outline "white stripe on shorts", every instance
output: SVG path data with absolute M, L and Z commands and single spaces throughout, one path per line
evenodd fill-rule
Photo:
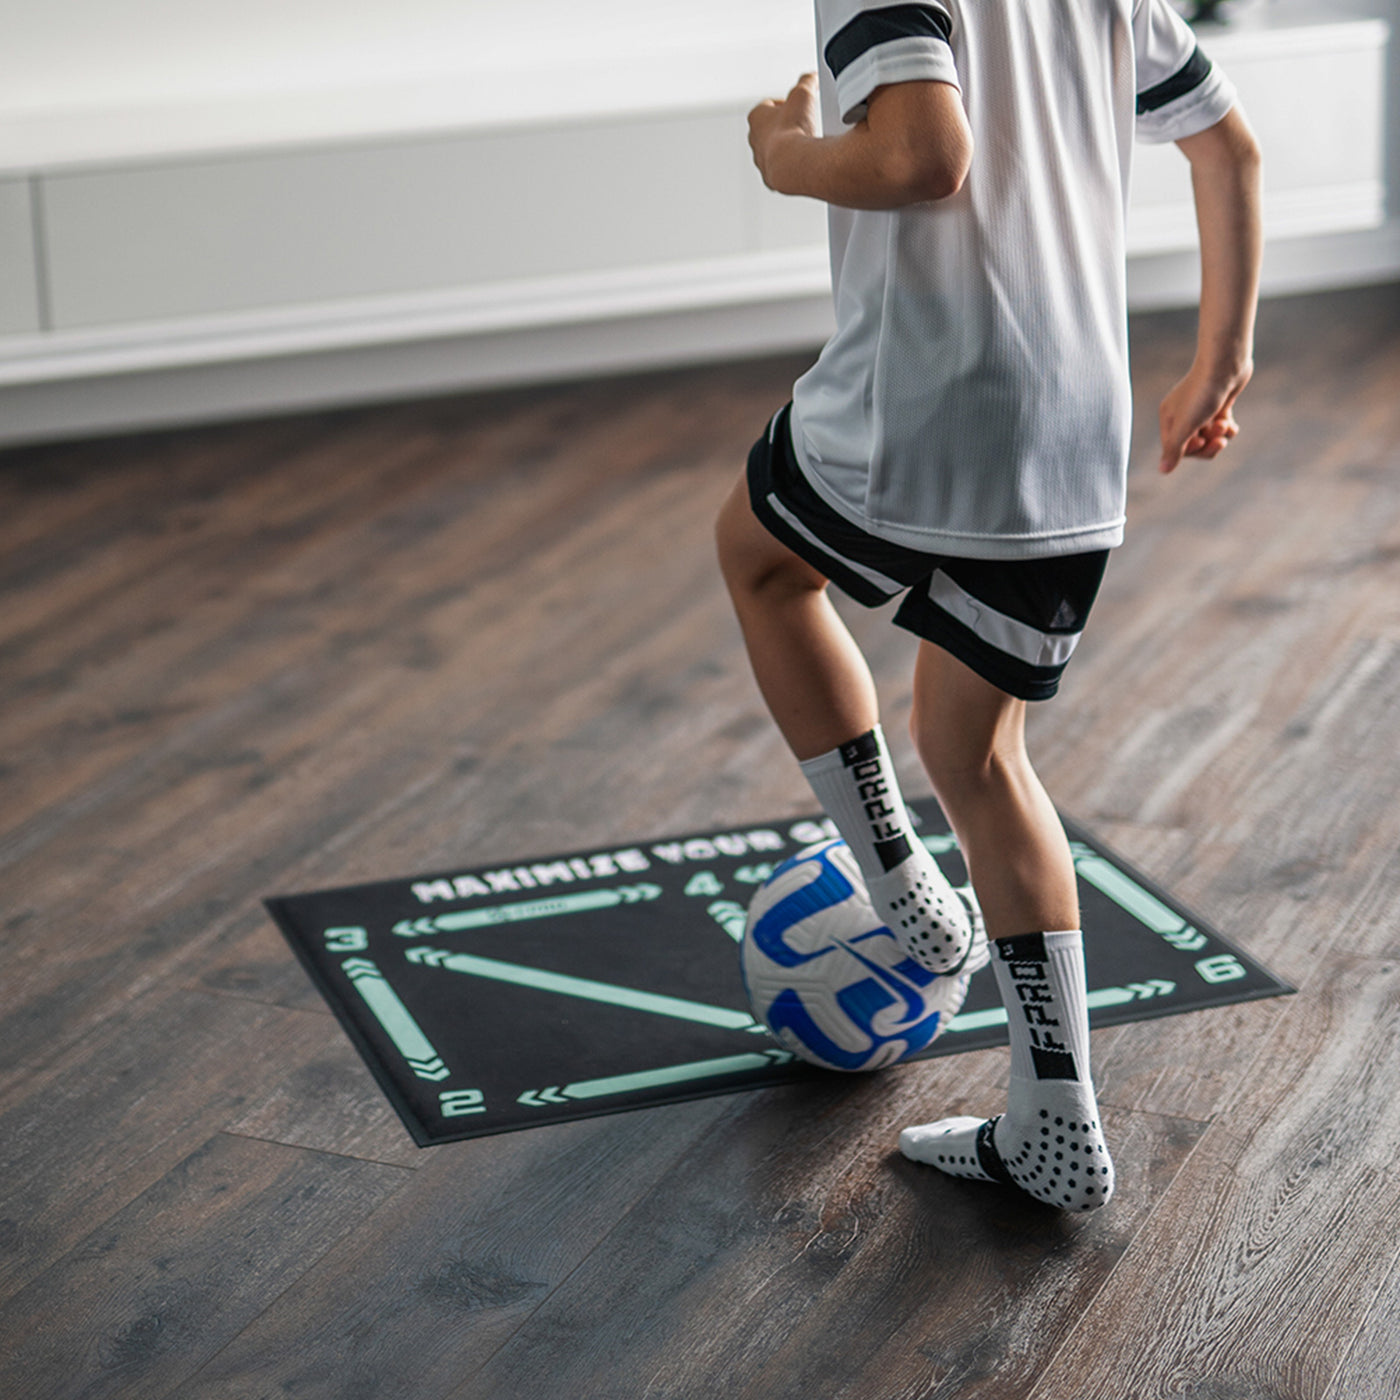
M 767 503 L 784 521 L 805 539 L 826 555 L 859 575 L 890 597 L 899 592 L 907 586 L 867 566 L 841 555 L 821 540 L 795 515 L 784 505 L 774 493 L 767 494 Z
M 996 610 L 968 593 L 943 571 L 937 570 L 931 577 L 928 592 L 931 601 L 969 628 L 980 638 L 1005 653 L 1034 666 L 1058 666 L 1067 662 L 1079 639 L 1079 633 L 1046 633 Z

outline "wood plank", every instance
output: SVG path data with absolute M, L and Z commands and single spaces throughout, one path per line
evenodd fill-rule
M 1095 1031 L 1091 1050 L 1100 1105 L 1209 1121 L 1236 1095 L 1240 1082 L 1260 1072 L 1261 1050 L 1278 1021 L 1295 1013 L 1293 997 L 1213 1008 Z
M 1322 1400 L 1391 1400 L 1400 1393 L 1400 1346 L 1396 1343 L 1400 1334 L 1400 1259 L 1396 1261 L 1363 1324 L 1352 1341 Z
M 228 1133 L 280 1144 L 391 1164 L 419 1171 L 441 1148 L 418 1148 L 348 1039 L 341 1033 L 316 1053 L 292 1064 L 265 1094 L 253 1098 L 247 1113 L 233 1119 L 226 1129 Z
M 1108 1120 L 1124 1166 L 1124 1203 L 1095 1216 L 1064 1216 L 991 1186 L 954 1181 L 899 1157 L 894 1147 L 902 1124 L 999 1102 L 1007 1054 L 996 1050 L 756 1095 L 745 1112 L 725 1122 L 658 1183 L 518 1335 L 454 1393 L 454 1400 L 485 1400 L 525 1394 L 678 1395 L 720 1385 L 726 1395 L 773 1399 L 792 1396 L 1020 1396 L 1094 1296 L 1196 1141 L 1202 1125 L 1115 1112 Z
M 326 1003 L 290 951 L 286 941 L 261 905 L 250 908 L 184 970 L 193 986 L 204 991 L 302 1011 L 330 1013 Z
M 1242 1082 L 1235 1101 L 1218 1117 L 1098 1298 L 1032 1392 L 1036 1400 L 1120 1400 L 1129 1384 L 1139 1394 L 1250 1394 L 1305 1400 L 1324 1395 L 1395 1262 L 1395 1207 L 1400 1170 L 1400 1101 L 1394 1091 L 1394 1067 L 1400 1060 L 1400 964 L 1359 959 L 1320 972 L 1266 1045 L 1261 1071 Z
M 371 1394 L 378 1400 L 434 1400 L 452 1391 L 523 1327 L 651 1185 L 733 1111 L 734 1101 L 721 1098 L 516 1132 L 445 1147 L 361 1228 L 348 1235 L 270 1309 L 180 1388 L 181 1400 L 242 1400 L 251 1395 L 293 1394 L 311 1400 Z
M 70 1250 L 90 1231 L 117 1213 L 235 1117 L 282 1072 L 282 1065 L 314 1056 L 339 1032 L 329 1017 L 281 1010 L 231 998 L 163 988 L 132 1001 L 45 1072 L 32 1074 L 10 1089 L 0 1107 L 0 1232 L 7 1244 L 0 1252 L 0 1298 L 12 1295 Z
M 228 504 L 188 546 L 162 554 L 134 574 L 129 588 L 117 588 L 102 578 L 101 606 L 84 599 L 75 606 L 73 624 L 52 631 L 63 643 L 62 655 L 43 659 L 64 684 L 51 702 L 6 719 L 16 745 L 40 743 L 54 731 L 64 735 L 66 761 L 80 780 L 92 781 L 129 757 L 153 721 L 178 720 L 182 708 L 194 714 L 233 689 L 246 691 L 304 657 L 308 641 L 324 626 L 333 640 L 366 621 L 341 594 L 356 587 L 367 554 L 381 572 L 391 570 L 392 547 L 372 551 L 353 537 L 385 514 L 385 501 L 376 492 L 356 492 L 348 481 L 344 495 L 359 506 L 353 513 L 340 496 L 328 511 L 317 456 L 310 451 L 284 463 L 267 463 L 261 477 L 279 481 L 266 467 L 285 466 L 281 481 L 299 483 L 301 496 L 290 519 L 280 521 L 278 507 L 250 490 Z M 397 487 L 412 499 L 412 475 L 394 469 L 400 458 L 371 442 L 346 457 L 377 469 L 379 494 Z M 92 690 L 73 685 L 75 671 L 125 702 L 94 708 Z M 434 453 L 437 474 L 449 470 L 441 450 Z M 120 540 L 119 559 L 128 561 L 132 541 Z M 380 588 L 381 606 L 396 596 L 392 589 Z M 250 601 L 260 604 L 251 626 L 247 615 Z M 96 654 L 86 641 L 85 629 L 94 634 Z M 166 517 L 178 513 L 178 503 L 166 508 Z
M 1338 930 L 1338 949 L 1349 949 L 1357 955 L 1383 959 L 1400 956 L 1400 844 L 1375 862 L 1369 885 L 1349 911 L 1344 924 Z
M 86 1312 L 101 1264 L 81 1247 L 233 1126 L 249 1162 L 354 1155 L 414 1169 L 399 1195 L 339 1212 L 347 1233 L 215 1356 L 204 1356 L 198 1394 L 1315 1395 L 1390 1382 L 1372 1353 L 1393 1323 L 1394 956 L 1400 655 L 1400 287 L 1266 304 L 1243 437 L 1219 464 L 1150 471 L 1155 399 L 1185 367 L 1195 328 L 1189 315 L 1134 318 L 1138 462 L 1126 539 L 1059 699 L 1032 715 L 1037 757 L 1056 799 L 1210 920 L 1307 986 L 1290 1002 L 1257 1003 L 1097 1033 L 1093 1041 L 1124 1188 L 1103 1217 L 1050 1225 L 890 1156 L 900 1123 L 1000 1103 L 1005 1052 L 962 1055 L 822 1097 L 718 1100 L 418 1153 L 283 946 L 257 901 L 265 894 L 807 811 L 811 795 L 759 704 L 712 561 L 709 519 L 767 414 L 787 395 L 797 359 L 480 396 L 0 455 L 0 1297 L 71 1268 Z M 904 731 L 912 644 L 887 618 L 842 604 L 878 678 L 887 728 L 910 788 L 926 791 Z M 221 1232 L 236 1259 L 239 1233 L 281 1207 L 255 1181 Z M 180 1216 L 187 1259 L 209 1258 L 219 1230 Z M 84 1313 L 51 1296 L 54 1335 L 75 1335 Z
M 338 837 L 366 815 L 366 782 L 390 785 L 407 761 L 417 770 L 422 757 L 386 749 L 367 754 L 363 770 L 353 775 L 331 774 L 328 785 L 307 784 L 322 800 L 314 810 L 273 807 L 256 793 L 240 803 L 237 778 L 217 775 L 203 783 L 159 785 L 158 768 L 150 779 L 145 811 L 126 793 L 110 791 L 94 809 L 89 827 L 75 819 L 57 828 L 44 853 L 12 872 L 28 919 L 12 935 L 4 994 L 0 999 L 0 1053 L 7 1063 L 42 1068 L 123 1006 L 169 976 L 230 929 L 241 930 L 260 897 L 275 890 L 286 867 Z
M 1378 550 L 1400 522 L 1400 501 L 1381 512 L 1371 495 L 1353 496 L 1344 516 L 1336 500 L 1319 532 L 1304 491 L 1277 504 L 1276 511 L 1309 522 L 1309 531 L 1287 530 L 1266 559 L 1268 587 L 1252 582 L 1242 561 L 1226 559 L 1219 540 L 1189 553 L 1197 561 L 1214 552 L 1216 580 L 1196 582 L 1196 601 L 1178 596 L 1179 580 L 1124 621 L 1100 612 L 1092 621 L 1067 699 L 1081 706 L 1073 728 L 1058 732 L 1058 715 L 1047 715 L 1047 778 L 1066 805 L 1090 820 L 1116 819 L 1167 825 L 1194 824 L 1228 800 L 1257 767 L 1306 738 L 1310 697 L 1318 678 L 1345 664 L 1366 619 L 1359 601 L 1381 591 L 1382 572 L 1354 581 L 1342 594 L 1323 570 L 1332 540 L 1351 518 L 1374 520 L 1372 542 Z M 1118 678 L 1125 673 L 1134 679 L 1130 704 Z M 1349 600 L 1357 602 L 1354 620 L 1345 611 Z M 1107 760 L 1085 768 L 1085 756 Z
M 0 1391 L 26 1400 L 139 1395 L 147 1400 L 182 1393 L 188 1376 L 237 1336 L 332 1247 L 395 1193 L 411 1174 L 393 1167 L 218 1135 L 191 1153 L 0 1307 Z
M 1233 848 L 1226 862 L 1205 852 L 1203 864 L 1210 876 L 1202 902 L 1213 918 L 1291 981 L 1303 981 L 1331 952 L 1347 953 L 1352 941 L 1346 930 L 1372 883 L 1372 873 L 1400 842 L 1400 813 L 1392 798 L 1400 781 L 1400 746 L 1394 742 L 1397 717 L 1392 697 L 1400 680 L 1400 638 L 1360 638 L 1333 669 L 1317 678 L 1305 704 L 1293 716 L 1298 738 L 1282 745 L 1249 775 L 1248 809 L 1269 816 L 1249 822 L 1234 796 L 1219 818 L 1208 819 L 1207 832 L 1228 820 L 1235 830 L 1223 832 L 1225 846 Z
M 84 540 L 62 554 L 85 593 L 71 604 L 62 627 L 49 617 L 31 639 L 42 653 L 25 666 L 9 642 L 19 688 L 31 668 L 58 681 L 58 691 L 5 717 L 17 754 L 58 732 L 69 764 L 99 741 L 117 761 L 141 737 L 139 721 L 178 716 L 178 709 L 226 693 L 232 680 L 243 689 L 304 651 L 309 638 L 323 631 L 341 655 L 361 641 L 375 614 L 443 592 L 444 571 L 429 548 L 446 531 L 471 532 L 470 548 L 453 550 L 458 574 L 464 562 L 499 566 L 502 555 L 541 511 L 530 490 L 553 477 L 565 511 L 542 513 L 544 530 L 565 531 L 573 518 L 570 496 L 585 500 L 590 481 L 556 457 L 521 471 L 542 425 L 527 416 L 511 432 L 465 433 L 448 446 L 420 428 L 395 439 L 384 422 L 349 446 L 349 437 L 322 434 L 282 460 L 274 456 L 237 478 L 239 489 L 203 510 L 200 529 L 180 528 L 187 502 L 177 495 L 162 503 L 135 500 L 110 547 L 116 576 L 107 577 Z M 496 482 L 462 469 L 458 451 L 475 449 L 501 473 Z M 75 685 L 78 676 L 126 702 L 93 709 L 93 690 Z M 400 617 L 385 639 L 400 650 L 416 633 Z M 483 521 L 470 508 L 483 487 L 497 506 Z M 635 471 L 637 450 L 616 456 Z M 327 474 L 335 470 L 335 492 L 327 500 Z M 260 604 L 250 627 L 247 612 L 251 600 Z M 10 616 L 7 629 L 21 628 L 21 618 Z M 425 560 L 435 567 L 425 583 Z M 142 535 L 157 536 L 142 550 Z M 483 552 L 483 535 L 495 542 Z
M 168 510 L 173 500 L 180 500 L 187 514 L 199 504 L 216 500 L 230 482 L 265 459 L 275 460 L 324 430 L 322 421 L 311 415 L 238 425 L 215 425 L 172 432 L 138 433 L 95 441 L 58 442 L 0 450 L 0 585 L 0 591 L 32 594 L 30 605 L 47 606 L 37 592 L 73 568 L 75 556 L 101 549 L 114 536 L 153 511 Z M 6 635 L 19 628 L 19 608 L 6 608 Z
M 285 618 L 289 603 L 323 603 L 307 610 L 310 617 L 327 612 L 321 588 L 363 575 L 366 563 L 372 570 L 363 587 L 344 602 L 359 626 L 352 632 L 341 633 L 334 657 L 342 673 L 325 678 L 328 695 L 342 691 L 347 672 L 377 674 L 378 665 L 364 666 L 365 657 L 347 657 L 346 651 L 359 650 L 378 633 L 388 664 L 402 669 L 402 637 L 410 623 L 423 623 L 422 608 L 445 610 L 442 628 L 452 637 L 473 636 L 476 629 L 513 603 L 522 583 L 531 588 L 538 581 L 553 580 L 562 600 L 577 595 L 578 580 L 592 572 L 584 565 L 598 554 L 599 538 L 580 539 L 580 503 L 594 502 L 589 519 L 596 519 L 607 498 L 627 485 L 627 473 L 617 473 L 616 459 L 631 459 L 629 470 L 634 476 L 639 461 L 650 468 L 655 445 L 644 440 L 641 457 L 635 444 L 628 455 L 618 451 L 616 422 L 609 440 L 590 445 L 599 461 L 589 461 L 590 451 L 580 461 L 554 462 L 544 483 L 537 470 L 523 472 L 509 451 L 494 462 L 502 481 L 490 483 L 490 501 L 495 510 L 482 512 L 482 502 L 464 489 L 443 501 L 441 489 L 429 509 L 410 498 L 395 514 L 442 535 L 428 551 L 421 530 L 397 541 L 401 553 L 386 549 L 381 539 L 369 539 L 348 551 L 338 533 L 329 527 L 320 549 L 299 549 L 286 587 L 302 589 L 290 599 L 266 580 L 268 560 L 245 562 L 244 573 L 256 578 L 267 602 L 276 602 Z M 188 687 L 189 677 L 203 672 L 183 653 L 154 666 L 149 646 L 130 665 L 130 675 L 105 676 L 109 682 L 149 685 L 166 697 L 172 692 L 167 680 Z M 531 553 L 533 579 L 502 581 L 500 576 L 503 565 L 534 545 L 537 553 L 546 540 L 522 538 L 522 527 L 533 518 L 536 533 L 545 532 L 554 556 L 536 560 Z M 469 569 L 464 581 L 444 590 L 444 573 L 461 573 L 463 560 L 495 583 L 490 595 L 481 599 Z M 230 627 L 227 617 L 205 611 L 188 625 L 192 637 L 207 637 L 211 628 Z M 612 463 L 615 480 L 611 491 L 603 491 L 596 471 Z M 539 611 L 538 606 L 518 616 L 514 631 L 525 633 Z M 551 508 L 540 508 L 539 487 L 546 484 L 560 500 Z M 283 648 L 273 648 L 272 656 L 258 663 L 284 665 Z M 235 651 L 226 661 L 230 668 L 246 670 L 246 661 Z M 452 452 L 443 451 L 439 470 L 446 473 L 454 458 Z M 308 574 L 308 567 L 334 567 L 335 575 Z M 322 618 L 315 627 L 336 626 L 336 612 Z M 234 535 L 231 560 L 240 558 L 238 533 Z M 241 673 L 242 690 L 260 678 Z M 33 737 L 11 728 L 15 741 Z M 453 602 L 467 602 L 466 610 L 448 608 Z M 617 523 L 605 527 L 616 540 Z M 694 518 L 693 503 L 686 503 L 690 521 Z M 231 638 L 244 644 L 260 638 Z
M 603 575 L 588 566 L 610 540 L 650 519 L 658 528 L 653 554 L 665 551 L 665 531 L 695 519 L 687 453 L 650 436 L 677 414 L 665 394 L 638 412 L 649 431 L 625 454 L 615 447 L 616 416 L 592 424 L 597 468 L 614 474 L 609 488 L 552 449 L 517 474 L 459 490 L 450 508 L 428 510 L 413 498 L 396 512 L 405 519 L 427 519 L 444 540 L 409 554 L 415 565 L 382 563 L 388 552 L 371 533 L 361 548 L 398 582 L 372 577 L 353 600 L 363 625 L 366 596 L 382 615 L 368 631 L 362 626 L 329 664 L 312 668 L 297 659 L 288 673 L 285 639 L 275 635 L 258 664 L 268 678 L 243 677 L 233 695 L 205 713 L 147 712 L 136 752 L 96 784 L 86 776 L 81 797 L 31 820 L 9 858 L 28 852 L 23 875 L 33 888 L 57 886 L 104 929 L 136 917 L 153 923 L 150 901 L 198 877 L 227 890 L 231 870 L 250 875 L 286 857 L 343 848 L 350 821 L 344 807 L 364 790 L 384 790 L 387 770 L 404 772 L 390 806 L 428 780 L 443 751 L 429 740 L 481 719 L 472 747 L 526 744 L 558 723 L 504 698 L 571 655 L 581 671 L 599 654 L 624 650 L 627 637 L 669 625 L 679 635 L 678 609 L 696 593 L 693 577 L 713 578 L 708 539 L 692 541 L 692 567 L 641 600 L 624 559 Z M 320 740 L 326 731 L 404 732 L 423 733 L 422 743 L 378 755 L 386 769 L 338 768 Z M 456 649 L 427 668 L 401 652 L 404 633 L 424 626 L 424 606 L 442 615 L 430 624 Z M 534 513 L 541 548 L 527 558 L 532 579 L 501 571 L 529 542 L 518 537 L 526 509 Z M 541 675 L 539 690 L 560 721 L 577 728 L 581 699 L 557 696 Z M 443 586 L 444 572 L 460 559 L 476 559 L 485 583 Z M 188 918 L 178 918 L 181 948 L 190 949 L 189 922 L 210 923 L 210 908 L 192 899 Z M 15 979 L 32 1001 L 52 994 L 53 968 L 42 968 L 37 981 Z M 542 515 L 534 496 L 546 471 L 563 503 Z M 146 653 L 131 666 L 143 684 L 160 684 L 162 668 Z M 51 943 L 36 924 L 19 942 L 42 960 Z M 699 469 L 718 486 L 732 474 L 732 462 L 706 460 Z M 88 874 L 105 897 L 119 893 L 122 907 L 92 909 L 92 884 L 73 877 Z M 619 525 L 613 497 L 633 491 L 640 480 L 644 491 Z M 297 574 L 298 598 L 315 600 L 325 579 Z M 269 640 L 238 634 L 224 665 L 244 667 L 243 644 Z M 478 638 L 494 662 L 483 678 L 479 657 L 456 639 Z M 307 833 L 300 811 L 340 809 Z M 481 490 L 506 500 L 506 513 L 481 509 Z M 334 530 L 327 547 L 311 553 L 330 557 L 339 573 L 357 566 L 336 560 Z M 110 837 L 117 809 L 129 841 L 114 849 Z M 658 449 L 681 466 L 660 476 L 653 469 Z M 596 594 L 572 617 L 561 609 L 581 603 L 580 579 Z M 589 428 L 588 414 L 576 407 L 563 426 Z M 481 827 L 499 830 L 498 809 L 482 811 Z M 93 997 L 111 999 L 116 987 L 90 981 Z M 135 883 L 129 876 L 135 851 L 146 851 Z M 558 420 L 531 429 L 548 443 Z M 608 679 L 620 690 L 636 671 Z M 58 920 L 68 912 L 61 901 L 48 910 Z M 206 614 L 189 624 L 194 633 L 211 621 Z M 201 686 L 220 681 L 193 668 Z M 509 724 L 515 733 L 492 734 L 493 725 Z M 426 857 L 420 850 L 408 868 L 420 869 Z M 182 669 L 183 654 L 161 665 Z M 461 861 L 461 843 L 445 859 Z

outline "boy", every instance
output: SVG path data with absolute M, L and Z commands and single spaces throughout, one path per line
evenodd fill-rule
M 993 1119 L 953 1118 L 904 1130 L 902 1152 L 956 1176 L 999 1182 L 1065 1209 L 1091 1209 L 1108 1201 L 1115 1181 L 1091 1082 L 1081 933 L 1074 870 L 1061 824 L 1025 753 L 1025 703 L 1053 696 L 1122 530 L 1130 412 L 1124 280 L 1124 212 L 1132 138 L 1177 142 L 1191 164 L 1201 241 L 1202 288 L 1196 360 L 1160 406 L 1162 472 L 1187 456 L 1214 458 L 1238 432 L 1231 408 L 1249 379 L 1260 251 L 1258 150 L 1228 84 L 1165 0 L 942 0 L 921 4 L 816 0 L 821 76 L 805 75 L 784 101 L 764 101 L 748 118 L 754 159 L 770 189 L 828 203 L 837 331 L 758 444 L 718 520 L 719 556 L 761 692 L 819 799 L 852 849 L 880 912 L 909 955 L 940 975 L 967 975 L 986 955 L 969 914 L 912 831 L 882 739 L 871 673 L 825 593 L 829 581 L 866 606 L 906 593 L 894 621 L 919 636 L 910 726 L 916 747 L 969 866 L 1007 1015 L 1013 1055 L 1006 1111 Z

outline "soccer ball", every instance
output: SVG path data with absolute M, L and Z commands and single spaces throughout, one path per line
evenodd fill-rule
M 757 892 L 749 908 L 741 950 L 741 971 L 752 1012 L 785 1048 L 814 1065 L 847 1071 L 880 1069 L 915 1055 L 931 1043 L 963 1005 L 971 973 L 937 976 L 907 956 L 875 913 L 853 854 L 843 840 L 834 839 L 806 848 L 777 867 Z

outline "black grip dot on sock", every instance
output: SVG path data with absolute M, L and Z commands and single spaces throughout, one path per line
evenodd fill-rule
M 907 1156 L 933 1164 L 949 1175 L 1006 1185 L 1045 1204 L 1071 1210 L 1091 1210 L 1106 1204 L 1113 1192 L 1113 1169 L 1096 1117 L 1055 1115 L 1043 1109 L 1027 1120 L 1015 1120 L 1010 1112 L 989 1120 L 952 1119 L 909 1130 L 900 1139 Z

